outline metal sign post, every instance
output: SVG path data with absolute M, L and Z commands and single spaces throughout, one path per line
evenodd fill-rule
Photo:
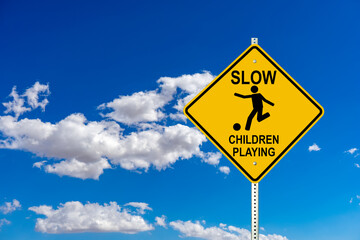
M 251 240 L 255 240 L 259 239 L 259 193 L 258 194 L 259 188 L 259 183 L 251 183 Z M 258 38 L 251 38 L 251 44 L 258 44 Z
M 259 187 L 259 183 L 251 183 L 251 227 L 251 240 L 258 240 L 259 238 L 259 207 L 258 209 L 259 203 L 259 199 L 258 195 Z

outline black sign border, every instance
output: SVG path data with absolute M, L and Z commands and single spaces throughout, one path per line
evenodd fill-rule
M 198 127 L 202 129 L 202 130 L 206 135 L 208 137 L 221 149 L 232 162 L 235 165 L 242 170 L 243 173 L 250 179 L 255 182 L 258 182 L 272 167 L 274 165 L 279 161 L 288 150 L 290 148 L 294 145 L 296 141 L 300 139 L 303 134 L 321 117 L 323 113 L 323 109 L 295 82 L 271 59 L 256 45 L 251 47 L 238 59 L 229 67 L 213 82 L 187 106 L 185 108 L 185 112 Z M 194 103 L 195 103 L 220 80 L 235 66 L 246 56 L 254 49 L 258 50 L 276 69 L 280 72 L 301 92 L 319 111 L 319 113 L 298 135 L 274 160 L 257 178 L 254 178 L 223 148 L 216 140 L 189 112 L 189 110 Z

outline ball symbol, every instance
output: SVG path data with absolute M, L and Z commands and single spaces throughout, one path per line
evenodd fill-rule
M 236 131 L 239 131 L 241 127 L 242 126 L 238 123 L 236 123 L 233 125 L 233 129 Z

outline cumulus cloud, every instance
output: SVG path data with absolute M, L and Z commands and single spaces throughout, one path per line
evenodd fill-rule
M 170 222 L 170 226 L 174 229 L 178 231 L 182 234 L 182 237 L 195 237 L 203 239 L 212 240 L 237 240 L 241 238 L 236 234 L 228 232 L 225 230 L 221 228 L 215 227 L 206 228 L 198 221 L 195 222 L 189 221 L 184 222 L 180 220 Z
M 27 89 L 24 94 L 20 95 L 18 94 L 16 86 L 13 87 L 11 92 L 9 96 L 13 98 L 13 100 L 2 104 L 6 109 L 3 113 L 14 113 L 16 119 L 21 115 L 26 112 L 30 111 L 39 107 L 44 111 L 46 106 L 49 102 L 47 98 L 50 93 L 48 85 L 44 85 L 36 82 L 33 86 Z M 40 97 L 43 99 L 39 102 Z
M 20 209 L 21 207 L 21 205 L 19 201 L 15 199 L 14 198 L 12 202 L 6 202 L 2 205 L 0 207 L 0 212 L 2 212 L 4 214 L 8 214 L 15 211 L 16 210 Z
M 83 179 L 87 179 L 89 178 L 94 179 L 98 179 L 101 174 L 103 173 L 104 169 L 112 168 L 106 159 L 102 158 L 95 162 L 83 162 L 73 158 L 72 159 L 68 159 L 60 162 L 46 165 L 44 168 L 47 173 L 52 173 L 56 174 L 60 176 L 69 176 L 78 178 Z M 36 164 L 38 163 L 33 163 Z
M 23 95 L 23 97 L 25 97 L 27 98 L 27 102 L 31 107 L 33 109 L 40 107 L 42 110 L 43 111 L 44 111 L 46 106 L 49 102 L 47 98 L 50 94 L 49 85 L 40 84 L 39 82 L 36 82 L 31 88 L 27 89 Z M 40 102 L 39 99 L 42 99 Z
M 212 227 L 204 227 L 203 223 L 198 222 L 200 221 L 191 222 L 193 221 L 185 221 L 178 220 L 176 221 L 170 222 L 170 226 L 174 229 L 178 231 L 182 234 L 180 237 L 194 237 L 207 240 L 249 240 L 251 236 L 251 232 L 246 229 L 239 228 L 232 226 L 228 226 L 225 224 L 220 224 L 219 227 L 214 226 Z M 260 240 L 289 240 L 285 237 L 280 235 L 272 234 L 266 235 L 260 234 Z
M 155 224 L 162 227 L 167 228 L 166 220 L 166 216 L 162 215 L 161 217 L 155 217 L 156 224 L 155 222 Z
M 11 222 L 4 218 L 2 219 L 0 219 L 0 231 L 2 227 L 2 226 L 11 224 Z
M 219 167 L 220 172 L 221 172 L 227 175 L 230 173 L 230 168 L 226 166 L 223 166 Z
M 227 227 L 227 224 L 221 223 L 220 222 L 219 227 L 224 229 L 225 228 Z
M 77 201 L 71 201 L 60 205 L 55 209 L 51 206 L 43 205 L 30 207 L 29 210 L 34 212 L 39 215 L 44 215 L 45 217 L 36 219 L 35 230 L 39 232 L 56 234 L 67 233 L 96 232 L 119 232 L 129 234 L 135 234 L 141 232 L 154 230 L 154 226 L 146 221 L 142 216 L 146 210 L 152 210 L 147 203 L 139 202 L 129 202 L 121 207 L 115 202 L 111 202 L 103 205 L 96 203 L 89 203 L 83 204 Z M 205 227 L 206 221 L 183 221 L 179 220 L 166 223 L 166 215 L 155 217 L 155 225 L 163 227 L 167 229 L 168 225 L 181 233 L 180 237 L 194 237 L 207 240 L 249 240 L 251 233 L 246 229 L 241 228 L 221 223 L 220 222 L 219 227 Z M 266 235 L 260 234 L 260 240 L 288 240 L 286 237 L 275 234 L 270 234 Z M 137 208 L 139 211 L 133 212 L 128 209 L 129 206 Z
M 17 120 L 11 116 L 0 116 L 0 131 L 8 138 L 0 141 L 0 148 L 17 149 L 29 151 L 41 157 L 54 158 L 62 161 L 54 163 L 40 161 L 33 166 L 44 168 L 46 172 L 76 177 L 84 179 L 89 178 L 98 179 L 105 169 L 111 168 L 109 160 L 114 164 L 129 170 L 143 169 L 147 171 L 152 164 L 158 170 L 165 169 L 180 159 L 188 159 L 194 156 L 201 156 L 206 155 L 200 150 L 200 146 L 206 139 L 197 129 L 179 124 L 171 126 L 161 126 L 157 128 L 134 132 L 124 136 L 119 125 L 112 121 L 89 122 L 82 114 L 72 114 L 60 122 L 53 124 L 36 119 L 27 119 Z
M 203 156 L 203 161 L 211 165 L 218 165 L 220 161 L 220 159 L 222 156 L 223 155 L 219 152 L 215 152 L 217 153 L 208 153 L 204 155 L 206 156 Z
M 309 152 L 314 151 L 320 151 L 321 149 L 315 142 L 314 144 L 308 147 Z
M 168 104 L 174 99 L 175 95 L 177 96 L 176 104 L 172 107 L 178 111 L 169 115 L 176 120 L 184 120 L 184 115 L 182 114 L 182 110 L 185 105 L 189 101 L 212 80 L 216 77 L 211 74 L 212 73 L 206 72 L 190 75 L 184 75 L 175 78 L 167 77 L 162 77 L 156 82 L 160 85 L 156 90 L 143 92 L 144 91 L 138 92 L 128 96 L 121 96 L 110 102 L 101 104 L 98 109 L 111 112 L 106 113 L 102 113 L 102 116 L 113 119 L 115 121 L 127 124 L 134 124 L 142 122 L 146 122 L 159 121 L 166 117 L 163 107 Z
M 102 156 L 102 149 L 111 147 L 111 141 L 119 138 L 120 127 L 115 123 L 103 121 L 99 122 L 87 122 L 85 118 L 82 114 L 73 114 L 58 123 L 53 124 L 36 119 L 26 119 L 18 120 L 11 116 L 0 116 L 0 131 L 8 137 L 0 142 L 0 148 L 19 149 L 31 152 L 41 157 L 60 159 L 66 160 L 52 165 L 47 165 L 43 162 L 35 164 L 35 166 L 44 168 L 47 172 L 56 173 L 60 175 L 67 175 L 82 178 L 92 178 L 96 179 L 103 171 L 103 169 L 110 168 L 109 163 Z
M 131 202 L 124 205 L 127 206 L 131 206 L 137 209 L 137 213 L 141 214 L 141 215 L 145 214 L 145 210 L 153 211 L 151 210 L 153 209 L 149 207 L 147 203 L 139 202 Z
M 360 165 L 356 163 L 354 164 L 356 168 L 360 168 Z
M 131 170 L 142 168 L 146 170 L 152 165 L 154 165 L 156 169 L 161 170 L 166 168 L 180 159 L 188 159 L 194 156 L 202 156 L 200 145 L 207 140 L 198 130 L 179 124 L 173 126 L 163 127 L 159 130 L 152 129 L 135 133 L 132 133 L 121 141 L 121 152 L 113 152 L 109 154 L 113 157 L 112 162 L 126 169 Z
M 33 167 L 40 168 L 43 166 L 44 166 L 44 164 L 48 161 L 41 161 L 39 162 L 35 162 L 33 165 Z
M 170 100 L 167 97 L 160 94 L 155 91 L 151 91 L 147 92 L 138 92 L 133 94 L 129 96 L 121 96 L 108 103 L 103 104 L 98 107 L 98 109 L 103 110 L 107 108 L 112 111 L 106 114 L 102 114 L 102 116 L 107 117 L 119 122 L 127 124 L 131 124 L 141 122 L 158 121 L 165 117 L 165 114 L 159 109 L 162 107 Z
M 191 75 L 186 74 L 179 77 L 174 78 L 168 77 L 162 77 L 157 81 L 160 85 L 161 90 L 162 88 L 162 93 L 166 94 L 170 94 L 172 95 L 176 93 L 179 88 L 180 92 L 177 97 L 176 104 L 172 107 L 178 111 L 174 114 L 170 114 L 170 117 L 175 120 L 182 120 L 186 119 L 183 113 L 183 109 L 188 102 L 193 98 L 208 84 L 216 77 L 209 72 L 205 71 L 202 73 L 198 73 Z
M 352 148 L 350 149 L 345 151 L 345 153 L 353 154 L 357 151 L 359 150 L 356 148 Z
M 200 147 L 206 140 L 205 136 L 196 129 L 172 120 L 172 125 L 166 125 L 167 121 L 162 121 L 178 114 L 184 116 L 181 108 L 207 84 L 215 77 L 208 72 L 204 72 L 191 75 L 183 75 L 177 78 L 163 77 L 158 80 L 159 87 L 153 91 L 137 92 L 127 96 L 121 96 L 108 103 L 101 104 L 100 108 L 105 119 L 100 121 L 90 121 L 81 113 L 74 113 L 55 123 L 45 122 L 39 119 L 17 118 L 24 112 L 38 107 L 44 109 L 48 102 L 46 98 L 50 93 L 48 85 L 43 85 L 37 82 L 22 95 L 18 95 L 15 87 L 12 92 L 14 102 L 4 103 L 7 108 L 7 112 L 14 112 L 15 116 L 8 115 L 0 116 L 0 131 L 3 135 L 0 139 L 0 148 L 25 150 L 45 159 L 32 165 L 47 172 L 63 176 L 69 176 L 84 179 L 98 179 L 104 170 L 119 166 L 125 169 L 139 172 L 146 171 L 152 167 L 158 170 L 166 169 L 177 161 L 198 157 L 204 162 L 213 165 L 217 165 L 221 157 L 220 153 L 203 152 Z M 163 109 L 166 104 L 173 110 L 171 114 Z M 25 100 L 28 106 L 24 108 Z
M 20 97 L 17 92 L 16 87 L 17 86 L 14 86 L 9 96 L 13 98 L 13 100 L 9 102 L 5 103 L 3 103 L 3 106 L 7 108 L 6 109 L 4 112 L 5 113 L 14 113 L 15 117 L 17 118 L 23 113 L 31 110 L 31 108 L 27 107 L 24 106 L 25 101 L 24 98 Z
M 152 225 L 146 222 L 142 216 L 129 213 L 127 210 L 121 207 L 115 202 L 111 202 L 108 204 L 101 205 L 97 203 L 89 203 L 83 204 L 77 201 L 71 201 L 61 205 L 56 209 L 46 205 L 31 207 L 28 209 L 40 215 L 44 215 L 46 218 L 38 218 L 36 222 L 35 230 L 44 233 L 51 233 L 55 234 L 62 233 L 98 232 L 119 232 L 129 234 L 133 234 L 145 231 L 149 231 L 155 229 Z

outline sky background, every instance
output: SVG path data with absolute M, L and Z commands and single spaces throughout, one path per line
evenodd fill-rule
M 130 239 L 247 239 L 250 228 L 250 182 L 201 134 L 195 129 L 193 124 L 183 118 L 181 107 L 184 102 L 203 88 L 249 46 L 251 37 L 258 37 L 260 46 L 314 98 L 323 106 L 325 113 L 320 120 L 260 182 L 260 225 L 264 240 L 342 239 L 360 240 L 360 184 L 359 105 L 360 4 L 356 1 L 193 1 L 4 1 L 0 2 L 0 101 L 6 105 L 0 105 L 0 239 Z

